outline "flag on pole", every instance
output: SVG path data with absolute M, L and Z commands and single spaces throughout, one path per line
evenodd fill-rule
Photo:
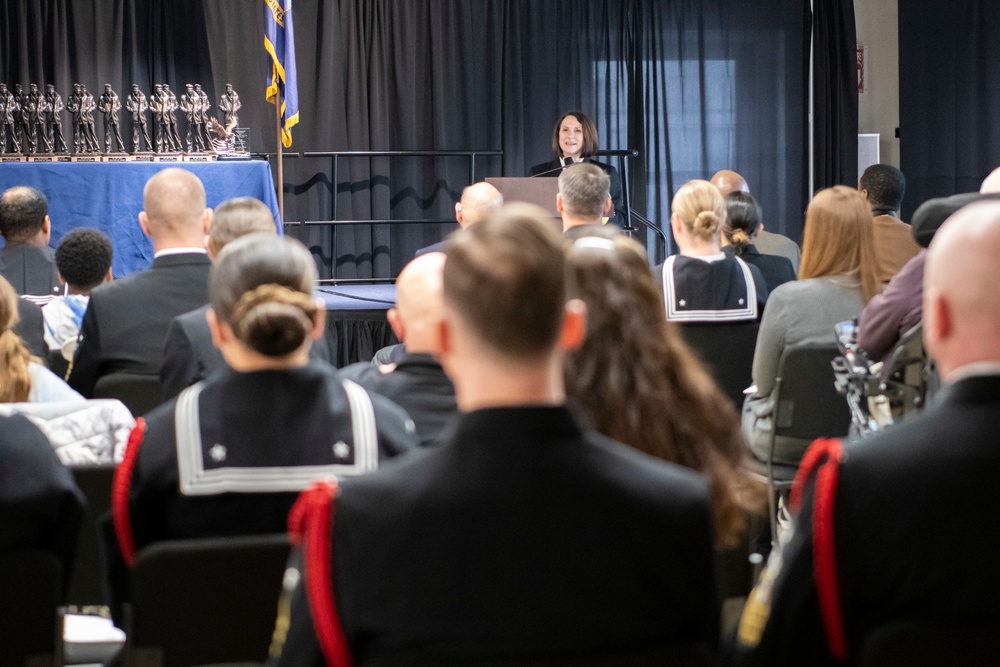
M 266 91 L 266 100 L 273 105 L 280 90 L 281 141 L 284 147 L 290 147 L 292 143 L 291 128 L 298 123 L 299 119 L 292 11 L 292 0 L 264 0 L 265 8 L 265 23 L 264 46 L 272 61 L 272 71 Z

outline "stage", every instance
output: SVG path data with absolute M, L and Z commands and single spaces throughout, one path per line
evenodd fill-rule
M 351 284 L 347 285 L 321 285 L 317 290 L 317 296 L 323 299 L 327 310 L 326 331 L 323 343 L 327 345 L 330 363 L 339 368 L 358 361 L 370 361 L 378 349 L 399 342 L 386 319 L 386 310 L 395 304 L 395 285 L 378 284 L 374 285 Z
M 168 162 L 90 163 L 9 162 L 0 164 L 0 192 L 16 185 L 27 185 L 39 189 L 48 197 L 52 232 L 51 246 L 56 248 L 63 234 L 79 226 L 98 228 L 111 238 L 114 250 L 113 273 L 118 278 L 147 267 L 152 262 L 153 252 L 151 240 L 142 233 L 137 217 L 143 206 L 143 189 L 146 182 L 156 172 L 169 167 L 179 167 L 190 171 L 199 177 L 205 186 L 208 206 L 214 207 L 224 200 L 239 196 L 251 196 L 264 202 L 272 211 L 278 233 L 282 234 L 275 188 L 268 162 L 247 160 L 198 163 Z

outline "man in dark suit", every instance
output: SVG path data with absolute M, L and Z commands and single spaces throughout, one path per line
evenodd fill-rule
M 610 191 L 610 179 L 604 171 L 595 165 L 587 162 L 572 165 L 561 172 L 558 178 L 559 190 L 556 197 L 556 210 L 560 213 L 564 232 L 579 226 L 598 226 L 603 224 L 603 218 L 609 216 L 613 207 Z
M 926 411 L 882 434 L 845 448 L 836 440 L 818 440 L 806 455 L 798 479 L 801 509 L 790 536 L 775 554 L 760 584 L 750 597 L 737 636 L 737 664 L 814 665 L 854 661 L 865 638 L 876 628 L 896 621 L 995 622 L 1000 614 L 1000 570 L 995 566 L 1000 538 L 996 517 L 1000 508 L 1000 450 L 997 446 L 996 416 L 1000 413 L 1000 272 L 996 259 L 1000 250 L 1000 202 L 969 204 L 950 218 L 937 233 L 925 258 L 924 339 L 946 385 Z
M 460 201 L 455 204 L 455 217 L 461 229 L 465 229 L 498 210 L 503 204 L 503 198 L 500 192 L 491 184 L 484 182 L 480 182 L 467 186 L 463 191 Z M 445 251 L 447 241 L 442 241 L 415 251 L 415 257 L 427 253 Z
M 159 368 L 160 379 L 165 399 L 173 398 L 185 388 L 207 377 L 214 372 L 228 367 L 218 348 L 213 345 L 206 315 L 208 308 L 207 304 L 175 317 L 170 323 L 164 345 L 162 362 Z M 266 205 L 251 197 L 241 197 L 222 202 L 215 210 L 211 227 L 205 243 L 209 259 L 213 260 L 227 243 L 239 237 L 255 233 L 276 234 L 276 229 L 273 217 Z
M 194 174 L 180 168 L 169 168 L 159 172 L 148 181 L 144 190 L 144 210 L 137 216 L 142 229 L 153 241 L 154 261 L 148 270 L 101 286 L 93 290 L 81 327 L 80 339 L 69 381 L 71 386 L 87 398 L 93 396 L 95 384 L 101 376 L 120 371 L 157 374 L 162 360 L 165 334 L 172 319 L 207 302 L 207 286 L 210 264 L 203 242 L 212 220 L 212 210 L 206 207 L 205 188 Z
M 336 499 L 331 559 L 307 549 L 307 584 L 296 596 L 280 665 L 318 665 L 322 660 L 317 644 L 343 629 L 340 647 L 358 663 L 434 664 L 445 658 L 472 662 L 504 656 L 519 659 L 544 656 L 594 657 L 627 651 L 649 651 L 683 643 L 715 643 L 717 624 L 707 489 L 703 478 L 686 469 L 654 459 L 583 428 L 566 407 L 561 368 L 565 351 L 580 343 L 585 329 L 585 307 L 577 300 L 566 302 L 562 241 L 542 209 L 520 203 L 478 223 L 452 241 L 444 270 L 444 312 L 441 327 L 441 361 L 454 382 L 462 415 L 452 438 L 442 446 L 421 449 L 365 479 L 343 481 Z M 319 490 L 302 497 L 291 518 L 317 526 L 306 541 L 330 549 L 330 520 L 314 525 L 309 507 L 330 509 L 327 503 L 308 504 Z
M 0 275 L 7 279 L 19 294 L 38 298 L 29 299 L 41 305 L 62 292 L 54 259 L 54 251 L 49 245 L 51 230 L 47 199 L 40 191 L 28 186 L 16 186 L 6 190 L 0 198 L 0 231 L 6 243 L 0 251 Z
M 359 362 L 341 369 L 340 375 L 357 383 L 366 389 L 382 395 L 403 407 L 413 420 L 422 444 L 436 443 L 458 414 L 453 384 L 434 355 L 440 351 L 440 326 L 443 301 L 443 271 L 446 255 L 436 252 L 423 255 L 411 261 L 398 276 L 396 283 L 396 306 L 387 312 L 387 318 L 397 338 L 403 342 L 405 353 L 394 363 L 382 367 L 368 362 Z

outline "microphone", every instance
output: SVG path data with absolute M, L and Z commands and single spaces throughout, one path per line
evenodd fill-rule
M 560 160 L 561 165 L 560 166 L 537 174 L 533 174 L 530 178 L 542 177 L 548 175 L 555 173 L 560 172 L 569 166 L 574 164 L 573 157 L 567 157 Z

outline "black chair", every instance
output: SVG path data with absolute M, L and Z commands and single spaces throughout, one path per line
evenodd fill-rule
M 116 372 L 99 378 L 96 384 L 94 392 L 94 398 L 111 398 L 120 400 L 130 411 L 136 417 L 143 415 L 163 402 L 163 398 L 159 375 L 125 372 Z
M 63 568 L 58 558 L 50 553 L 38 550 L 26 550 L 0 556 L 0 665 L 7 667 L 57 667 L 62 664 L 62 627 L 59 610 L 63 593 Z
M 137 667 L 154 664 L 160 667 L 189 667 L 197 665 L 264 662 L 267 658 L 276 618 L 278 601 L 290 546 L 285 535 L 269 535 L 170 541 L 156 543 L 140 551 L 130 572 L 130 600 L 126 607 L 127 640 L 124 655 L 126 667 Z
M 92 464 L 69 467 L 75 481 L 87 500 L 87 509 L 84 514 L 77 543 L 73 567 L 69 577 L 67 604 L 80 607 L 91 606 L 102 606 L 107 604 L 102 590 L 100 570 L 98 519 L 104 514 L 110 511 L 113 479 L 116 466 L 112 464 Z
M 991 666 L 1000 664 L 1000 623 L 977 623 L 910 621 L 898 621 L 876 628 L 863 640 L 856 664 L 860 667 L 927 667 L 945 665 L 960 665 L 964 667 Z
M 748 322 L 722 323 L 699 322 L 678 324 L 684 340 L 706 366 L 720 388 L 731 399 L 738 410 L 742 408 L 744 396 L 744 390 L 752 384 L 752 366 L 759 325 L 754 321 Z
M 832 361 L 841 354 L 835 344 L 802 344 L 785 349 L 780 360 L 774 388 L 776 399 L 767 465 L 772 541 L 777 540 L 777 494 L 791 489 L 797 466 L 774 462 L 776 438 L 780 436 L 811 440 L 824 437 L 843 437 L 848 434 L 851 423 L 851 413 L 846 401 L 836 390 Z

